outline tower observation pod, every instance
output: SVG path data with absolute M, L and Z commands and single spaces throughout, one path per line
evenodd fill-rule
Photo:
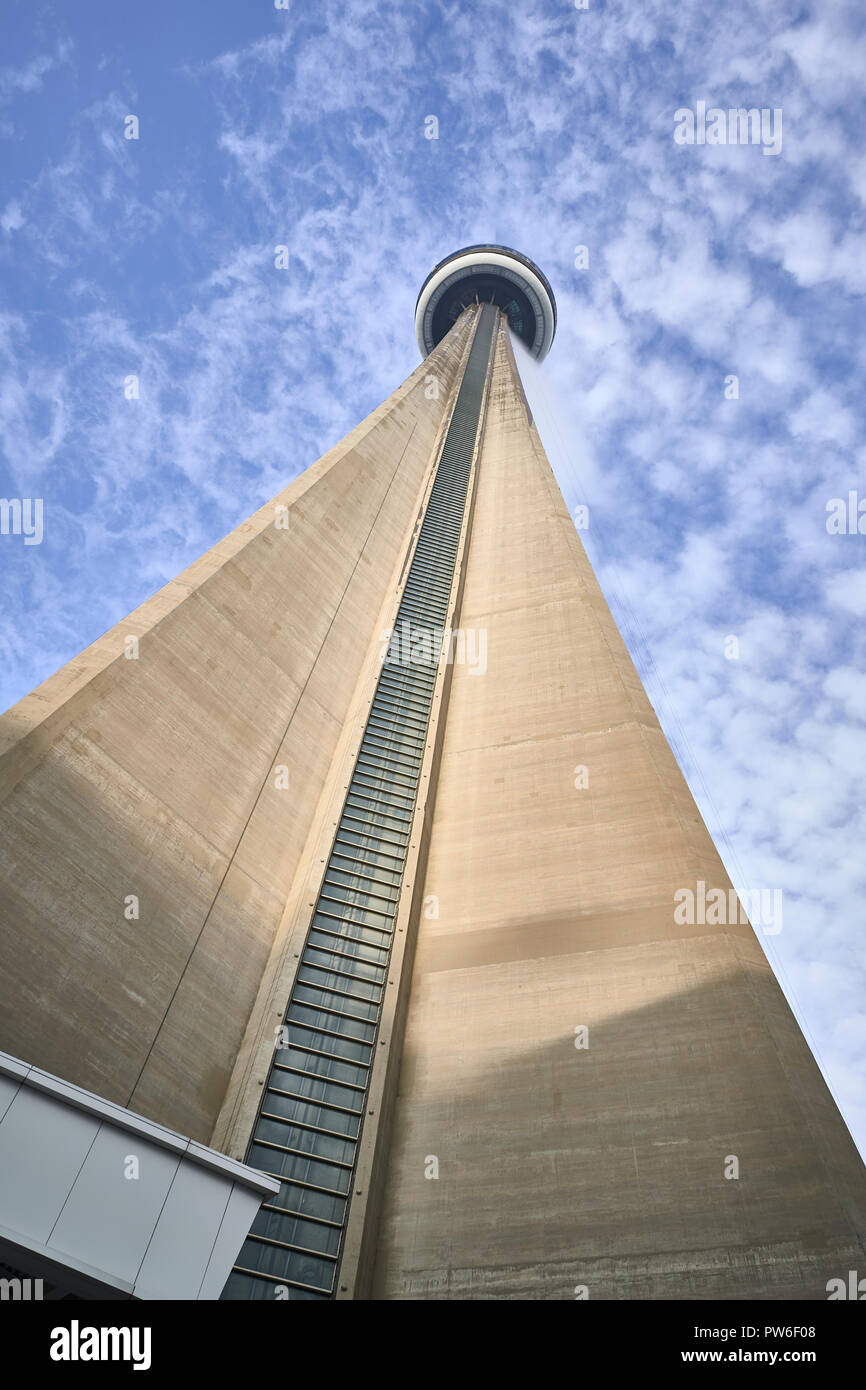
M 527 257 L 508 247 L 492 244 L 468 246 L 452 254 L 435 266 L 424 282 L 417 300 L 415 316 L 416 335 L 420 351 L 426 358 L 457 321 L 465 308 L 474 303 L 493 303 L 506 314 L 510 328 L 523 342 L 536 359 L 543 360 L 550 349 L 556 330 L 557 313 L 553 291 L 543 272 Z

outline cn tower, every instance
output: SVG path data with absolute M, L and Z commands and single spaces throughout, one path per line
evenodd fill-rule
M 866 1216 L 865 1168 L 750 923 L 741 912 L 683 920 L 676 904 L 700 885 L 733 901 L 730 881 L 622 640 L 546 458 L 515 364 L 514 338 L 541 362 L 554 344 L 558 311 L 548 278 L 525 254 L 489 243 L 449 254 L 424 280 L 414 316 L 422 362 L 366 420 L 213 549 L 2 717 L 0 749 L 0 1261 L 83 1297 L 321 1300 L 824 1299 L 828 1281 L 862 1265 Z M 120 1165 L 142 1149 L 151 1190 L 124 1180 Z

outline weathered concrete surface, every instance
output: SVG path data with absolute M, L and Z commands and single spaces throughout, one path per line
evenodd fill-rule
M 0 1048 L 201 1141 L 209 1140 L 272 943 L 391 576 L 406 549 L 431 461 L 430 455 L 470 323 L 465 323 L 371 416 L 286 490 L 93 646 L 3 716 L 0 730 Z M 277 789 L 274 771 L 284 763 L 290 770 L 289 790 Z M 138 921 L 123 916 L 128 894 L 140 899 Z M 126 635 L 139 637 L 138 660 L 123 656 Z M 439 400 L 429 400 L 426 383 L 431 371 L 440 378 Z M 277 504 L 288 508 L 288 529 L 274 527 Z
M 487 674 L 455 666 L 424 893 L 439 898 L 439 918 L 421 916 L 373 1297 L 571 1299 L 582 1284 L 592 1298 L 824 1298 L 827 1279 L 865 1268 L 866 1171 L 750 926 L 677 925 L 673 893 L 699 881 L 728 890 L 729 881 L 622 642 L 528 418 L 508 342 L 501 336 L 480 466 L 460 626 L 488 631 Z M 588 1026 L 588 1049 L 575 1049 L 575 1028 Z M 724 1178 L 729 1155 L 739 1159 L 739 1179 Z M 589 787 L 575 788 L 577 767 L 588 768 Z M 438 1180 L 424 1177 L 431 1155 L 439 1160 Z

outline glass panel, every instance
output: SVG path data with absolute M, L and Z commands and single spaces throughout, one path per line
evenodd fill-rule
M 327 950 L 317 949 L 309 945 L 304 949 L 304 964 L 317 964 L 333 968 L 356 978 L 379 984 L 384 983 L 385 973 L 383 968 L 365 961 L 353 959 L 335 950 L 337 943 L 329 941 Z
M 416 799 L 419 780 L 416 770 L 408 761 L 404 763 L 396 753 L 390 759 L 381 755 L 381 750 L 376 750 L 371 754 L 369 750 L 362 749 L 353 778 L 358 777 L 371 778 L 378 784 L 384 782 L 395 795 L 402 798 L 402 804 L 411 807 Z
M 352 1138 L 357 1138 L 360 1124 L 360 1115 L 350 1114 L 305 1100 L 283 1094 L 269 1089 L 264 1100 L 263 1113 L 328 1129 Z M 282 1074 L 277 1073 L 270 1079 L 273 1081 Z
M 332 864 L 328 868 L 325 881 L 331 890 L 337 886 L 355 888 L 378 896 L 394 904 L 398 902 L 400 895 L 399 887 L 384 881 L 382 876 L 360 866 L 352 871 L 342 869 Z
M 435 668 L 413 667 L 402 667 L 398 673 L 383 672 L 377 684 L 373 702 L 374 708 L 382 700 L 392 700 L 401 705 L 408 701 L 414 708 L 415 717 L 426 723 L 431 692 L 435 686 Z M 427 672 L 433 672 L 434 682 L 428 680 Z
M 338 1082 L 342 1081 L 365 1087 L 368 1079 L 367 1070 L 335 1057 L 324 1057 L 292 1047 L 276 1049 L 276 1060 L 285 1066 Z
M 315 1158 L 287 1153 L 253 1142 L 248 1162 L 251 1166 L 263 1169 L 279 1176 L 330 1189 L 337 1193 L 345 1195 L 349 1189 L 351 1178 L 351 1171 Z
M 412 708 L 407 708 L 405 704 L 394 697 L 388 691 L 377 693 L 373 707 L 376 717 L 403 725 L 419 738 L 426 733 L 427 719 L 426 712 L 422 713 Z
M 384 789 L 358 785 L 356 781 L 348 797 L 344 811 L 345 816 L 364 821 L 369 834 L 378 836 L 383 830 L 390 840 L 400 836 L 404 842 L 400 847 L 405 850 L 405 838 L 411 831 L 415 808 L 391 804 Z
M 427 734 L 426 730 L 409 729 L 401 720 L 387 718 L 382 714 L 371 715 L 368 727 L 377 739 L 389 740 L 389 748 L 393 748 L 399 756 L 403 756 L 404 751 L 410 756 L 420 759 L 423 754 Z
M 437 567 L 429 566 L 423 578 L 413 576 L 407 584 L 405 592 L 405 601 L 407 608 L 416 607 L 430 625 L 442 618 L 447 610 L 450 593 L 450 576 L 443 575 L 442 570 Z M 396 628 L 398 632 L 406 614 L 401 601 L 401 605 L 397 618 Z
M 320 1005 L 373 1022 L 378 1018 L 379 1002 L 369 1002 L 348 996 L 346 992 L 316 988 L 299 980 L 295 987 L 294 998 L 296 1002 L 309 1005 Z M 343 981 L 344 986 L 351 982 Z
M 353 774 L 350 795 L 366 796 L 368 792 L 375 794 L 375 799 L 380 800 L 384 794 L 393 807 L 411 815 L 415 805 L 417 789 L 415 785 L 389 769 L 376 770 L 367 766 L 359 766 Z
M 343 1036 L 371 1043 L 375 1037 L 375 1024 L 351 1018 L 345 1018 L 322 1009 L 318 1009 L 300 1001 L 291 1003 L 288 1011 L 289 1035 L 291 1040 L 292 1026 L 296 1022 L 319 1028 L 326 1031 L 339 1033 Z
M 429 705 L 429 697 L 435 682 L 436 667 L 420 663 L 409 666 L 400 667 L 398 672 L 389 672 L 381 677 L 377 687 L 377 694 L 386 692 L 395 696 L 401 701 L 407 701 L 416 706 L 424 716 Z
M 343 935 L 332 936 L 325 930 L 313 930 L 310 934 L 310 945 L 320 949 L 328 949 L 339 953 L 349 960 L 355 954 L 363 961 L 375 964 L 387 965 L 387 951 L 379 949 Z
M 428 710 L 410 706 L 388 689 L 378 689 L 370 713 L 372 718 L 389 726 L 401 728 L 417 740 L 425 736 L 428 719 Z
M 296 1044 L 317 1049 L 325 1053 L 357 1062 L 368 1063 L 371 1050 L 369 1044 L 344 1037 L 333 1037 L 314 1030 L 307 1025 L 292 1021 L 290 1028 L 290 1041 Z
M 437 645 L 441 638 L 435 622 L 431 622 L 429 613 L 424 612 L 420 617 L 404 611 L 399 616 L 393 631 L 391 655 L 393 659 L 384 663 L 380 680 L 389 682 L 397 686 L 406 685 L 427 690 L 431 687 L 436 675 L 436 662 L 426 660 L 431 647 L 435 656 Z
M 344 1219 L 347 1203 L 345 1198 L 331 1195 L 307 1188 L 284 1182 L 270 1204 L 290 1211 L 301 1213 L 311 1216 L 317 1216 L 323 1219 L 342 1223 Z
M 409 823 L 385 817 L 373 810 L 347 804 L 343 813 L 342 824 L 351 829 L 356 829 L 368 836 L 374 836 L 388 845 L 405 849 L 408 840 Z
M 274 1301 L 278 1298 L 282 1301 L 313 1301 L 327 1300 L 330 1295 L 295 1288 L 245 1274 L 233 1270 L 221 1296 L 221 1300 L 234 1301 L 243 1300 Z
M 346 904 L 323 901 L 313 920 L 314 927 L 318 930 L 330 932 L 340 937 L 344 936 L 386 948 L 391 934 L 392 923 L 391 919 L 367 909 Z
M 353 779 L 352 789 L 347 797 L 345 814 L 363 819 L 376 827 L 382 827 L 397 833 L 406 833 L 410 828 L 414 813 L 414 805 L 390 804 L 385 787 L 368 784 L 356 776 Z
M 402 622 L 407 620 L 414 624 L 419 623 L 430 625 L 431 613 L 429 606 L 421 599 L 414 597 L 404 597 L 401 603 L 394 629 L 399 633 Z
M 396 796 L 402 797 L 402 803 L 407 806 L 413 805 L 416 797 L 419 778 L 413 768 L 400 764 L 399 759 L 392 760 L 394 765 L 389 765 L 387 760 L 374 754 L 366 753 L 362 748 L 358 763 L 353 774 L 353 784 L 359 777 L 366 783 L 384 784 Z
M 408 766 L 416 775 L 422 761 L 422 753 L 416 750 L 398 736 L 392 737 L 387 734 L 367 729 L 359 752 L 365 757 L 368 751 L 383 759 L 388 763 L 397 763 Z
M 396 900 L 377 893 L 375 884 L 362 882 L 356 879 L 354 884 L 348 885 L 332 881 L 329 874 L 323 884 L 320 899 L 321 910 L 328 914 L 334 913 L 342 917 L 347 915 L 343 910 L 343 905 L 350 907 L 372 912 L 376 921 L 384 918 L 391 926 L 396 912 Z
M 238 1260 L 238 1264 L 280 1277 L 314 1285 L 329 1293 L 333 1286 L 334 1263 L 316 1256 L 289 1251 L 277 1246 L 273 1246 L 248 1237 L 241 1250 Z
M 274 1070 L 270 1078 L 270 1084 L 281 1091 L 290 1093 L 295 1097 L 310 1101 L 318 1101 L 328 1105 L 339 1106 L 357 1113 L 362 1110 L 364 1102 L 363 1093 L 313 1075 L 301 1075 L 278 1068 Z
M 350 1163 L 354 1160 L 355 1146 L 354 1142 L 298 1127 L 287 1122 L 268 1119 L 261 1117 L 256 1126 L 256 1140 L 266 1140 L 300 1152 L 304 1154 L 312 1154 L 321 1159 Z
M 350 807 L 344 812 L 340 826 L 340 834 L 360 835 L 366 844 L 372 843 L 374 847 L 381 846 L 385 851 L 393 854 L 396 850 L 404 852 L 409 840 L 409 835 L 375 823 L 375 819 L 372 813 L 364 813 L 356 808 L 353 813 Z
M 388 770 L 383 776 L 369 775 L 365 772 L 354 774 L 351 796 L 353 801 L 369 810 L 376 816 L 384 816 L 395 823 L 400 833 L 409 830 L 418 805 L 418 788 L 407 790 L 402 781 L 396 781 Z
M 400 659 L 385 666 L 381 677 L 398 686 L 405 685 L 426 695 L 432 688 L 436 678 L 439 652 L 444 631 L 427 611 L 421 615 L 404 612 L 398 619 L 394 632 L 397 640 L 393 654 Z
M 392 643 L 388 658 L 383 664 L 382 677 L 398 680 L 405 678 L 412 682 L 419 676 L 426 682 L 434 678 L 429 663 L 413 660 L 418 645 L 423 644 L 422 655 L 426 656 L 428 633 L 432 633 L 432 642 L 437 642 L 437 625 L 426 612 L 419 618 L 400 612 L 393 630 Z
M 250 1229 L 250 1234 L 255 1234 L 324 1254 L 337 1255 L 339 1248 L 341 1231 L 337 1229 L 306 1220 L 296 1216 L 261 1208 Z
M 375 695 L 374 708 L 379 711 L 387 718 L 403 720 L 419 734 L 426 729 L 428 711 L 426 707 L 415 702 L 405 699 L 386 687 L 381 687 Z
M 394 836 L 392 845 L 391 840 L 386 840 L 374 830 L 369 834 L 364 834 L 363 827 L 345 821 L 336 833 L 334 844 L 338 851 L 348 848 L 355 855 L 361 851 L 367 851 L 366 857 L 371 854 L 387 869 L 394 869 L 399 873 L 405 863 L 407 839 L 406 835 Z
M 413 749 L 406 745 L 393 745 L 385 747 L 369 743 L 361 748 L 359 756 L 358 770 L 366 773 L 371 768 L 371 764 L 375 763 L 375 773 L 395 774 L 407 780 L 408 786 L 399 793 L 413 800 L 417 792 L 423 749 Z
M 339 854 L 354 862 L 372 866 L 381 871 L 388 881 L 399 883 L 402 874 L 404 859 L 401 851 L 394 853 L 365 837 L 359 835 L 350 837 L 351 832 L 341 831 L 335 843 L 334 862 Z
M 440 546 L 434 542 L 428 533 L 421 536 L 415 554 L 418 559 L 423 561 L 423 573 L 419 573 L 419 568 L 414 561 L 404 592 L 419 599 L 424 604 L 429 607 L 428 599 L 433 595 L 434 588 L 447 592 L 449 586 L 450 572 L 453 567 L 453 549 L 449 548 L 450 554 L 443 554 Z
M 336 992 L 344 992 L 354 996 L 352 1003 L 359 1003 L 361 999 L 370 1002 L 370 1007 L 376 1008 L 380 1000 L 382 992 L 379 986 L 339 972 L 339 968 L 332 970 L 324 970 L 304 963 L 299 971 L 298 984 L 320 990 L 332 989 Z

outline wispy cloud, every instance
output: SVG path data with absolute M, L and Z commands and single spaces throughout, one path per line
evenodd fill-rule
M 47 75 L 69 61 L 73 45 L 67 40 L 62 40 L 57 43 L 53 52 L 36 55 L 20 65 L 10 65 L 0 68 L 0 105 L 6 104 L 19 97 L 41 92 Z

